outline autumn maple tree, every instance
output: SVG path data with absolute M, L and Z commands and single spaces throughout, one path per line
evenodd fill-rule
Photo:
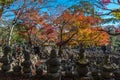
M 46 7 L 48 6 L 42 7 L 45 5 L 46 5 L 47 2 L 50 2 L 50 0 L 44 0 L 46 1 L 40 0 L 21 0 L 23 1 L 18 0 L 14 1 L 15 0 L 2 0 L 4 1 L 0 1 L 0 7 L 1 5 L 0 11 L 1 9 L 0 18 L 1 16 L 3 17 L 2 15 L 8 13 L 6 12 L 10 13 L 8 12 L 12 13 L 12 15 L 7 14 L 8 15 L 4 15 L 4 17 L 9 17 L 11 18 L 11 16 L 12 16 L 13 20 L 12 18 L 11 21 L 10 23 L 12 24 L 7 26 L 9 30 L 9 32 L 7 36 L 8 36 L 7 38 L 8 42 L 7 40 L 8 43 L 6 44 L 10 45 L 13 37 L 13 34 L 15 26 L 21 23 L 23 23 L 26 27 L 27 29 L 29 26 L 28 32 L 29 30 L 29 34 L 31 29 L 32 30 L 30 27 L 35 27 L 34 24 L 42 24 L 40 25 L 44 24 L 40 22 L 44 19 L 40 17 L 41 16 L 36 15 L 36 11 L 38 15 L 39 14 L 41 9 Z M 12 7 L 12 9 L 9 7 L 13 6 L 13 7 L 17 5 L 17 3 L 18 5 L 20 1 L 22 3 L 17 7 L 13 9 Z M 38 5 L 43 5 L 39 7 L 38 6 Z M 37 2 L 37 4 L 33 4 L 35 3 Z M 5 12 L 4 10 L 5 8 Z M 13 17 L 14 15 L 14 19 Z M 34 12 L 31 12 L 32 11 Z M 38 20 L 40 21 L 37 21 Z
M 101 33 L 98 29 L 97 31 L 95 26 L 95 28 L 93 27 L 100 23 L 102 21 L 99 17 L 89 16 L 85 16 L 83 12 L 78 11 L 72 12 L 68 10 L 68 11 L 65 12 L 59 17 L 55 20 L 55 23 L 58 24 L 59 31 L 58 33 L 58 37 L 59 39 L 57 45 L 61 46 L 67 44 L 71 43 L 74 44 L 78 45 L 80 41 L 81 42 L 85 44 L 91 43 L 92 45 L 96 45 L 94 44 L 99 45 L 108 44 L 109 42 L 109 37 L 107 33 L 105 32 Z M 100 42 L 99 44 L 96 42 Z M 104 42 L 103 44 L 101 43 Z M 104 37 L 105 36 L 107 37 Z
M 47 42 L 56 41 L 56 37 L 57 31 L 55 29 L 57 28 L 51 24 L 48 19 L 49 19 L 49 15 L 46 13 L 45 13 L 42 15 L 40 15 L 38 11 L 33 9 L 29 9 L 23 14 L 21 14 L 23 15 L 19 17 L 19 21 L 20 21 L 17 25 L 18 27 L 17 34 L 19 34 L 19 36 L 27 41 L 29 41 L 31 45 L 34 44 L 38 44 L 42 45 Z

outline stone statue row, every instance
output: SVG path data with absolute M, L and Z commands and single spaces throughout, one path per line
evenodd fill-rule
M 12 78 L 18 77 L 16 76 L 21 76 L 30 80 L 30 79 L 33 80 L 120 80 L 120 68 L 119 64 L 111 63 L 110 56 L 107 54 L 105 55 L 104 60 L 103 62 L 97 62 L 97 60 L 92 58 L 92 62 L 89 58 L 86 57 L 84 48 L 82 46 L 79 50 L 79 52 L 76 57 L 70 56 L 69 59 L 65 60 L 59 57 L 58 56 L 55 49 L 52 49 L 48 58 L 44 63 L 44 67 L 42 67 L 42 64 L 39 65 L 34 68 L 36 69 L 32 68 L 34 67 L 32 62 L 31 55 L 30 51 L 23 49 L 22 54 L 23 52 L 23 55 L 19 54 L 16 58 L 12 58 L 15 56 L 11 56 L 10 51 L 11 53 L 11 49 L 10 46 L 5 46 L 3 50 L 4 55 L 1 57 L 0 62 L 2 63 L 1 70 L 0 74 L 3 76 L 15 76 Z M 14 61 L 15 63 L 11 71 L 11 65 Z M 33 74 L 33 70 L 35 70 L 35 74 Z M 36 52 L 37 54 L 37 51 Z

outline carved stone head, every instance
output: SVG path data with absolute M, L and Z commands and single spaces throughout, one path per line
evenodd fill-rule
M 57 56 L 55 49 L 52 49 L 50 54 L 50 58 L 56 58 Z
M 4 51 L 4 55 L 7 55 L 11 50 L 10 46 L 5 46 L 3 50 Z

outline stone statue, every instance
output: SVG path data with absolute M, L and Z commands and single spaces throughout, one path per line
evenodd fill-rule
M 4 72 L 8 72 L 10 70 L 11 66 L 10 65 L 12 61 L 10 57 L 11 48 L 9 46 L 5 46 L 3 50 L 4 55 L 2 57 L 0 61 L 0 62 L 4 64 L 2 65 L 1 70 Z
M 37 45 L 35 45 L 33 49 L 34 49 L 34 51 L 35 55 L 39 55 L 40 53 L 40 47 Z
M 104 54 L 105 52 L 106 54 L 106 50 L 107 50 L 105 45 L 104 44 L 101 48 Z
M 115 80 L 120 80 L 120 66 L 119 65 L 115 65 L 116 69 L 115 67 L 114 74 Z
M 84 51 L 85 51 L 82 47 L 79 52 L 78 57 L 75 62 L 76 62 L 76 69 L 78 78 L 85 77 L 87 76 L 88 70 L 88 63 L 89 65 L 88 59 L 85 58 Z
M 36 70 L 36 74 L 37 75 L 33 76 L 32 80 L 38 80 L 43 78 L 43 69 L 41 68 L 37 68 Z
M 68 80 L 73 80 L 74 79 L 74 75 L 72 70 L 72 66 L 73 66 L 71 62 L 69 61 L 67 61 L 65 68 L 65 75 L 64 76 L 65 80 L 67 79 Z
M 24 52 L 24 60 L 21 65 L 23 66 L 22 71 L 23 69 L 24 76 L 28 78 L 32 76 L 32 70 L 31 69 L 32 63 L 30 59 L 30 52 L 26 50 Z
M 120 60 L 119 55 L 115 55 L 117 56 L 114 56 L 113 62 L 115 70 L 114 71 L 115 80 L 120 80 L 120 61 L 119 63 Z
M 13 68 L 13 75 L 16 76 L 21 76 L 21 65 L 20 67 L 19 62 L 17 62 L 15 66 Z
M 110 56 L 106 55 L 105 58 L 104 65 L 103 63 L 101 75 L 103 79 L 107 80 L 111 80 L 113 76 L 113 70 L 114 70 L 110 62 Z
M 92 68 L 91 73 L 92 76 L 94 80 L 101 80 L 101 75 L 100 77 L 101 73 L 100 75 L 99 65 L 98 64 L 97 65 L 95 61 L 92 65 L 91 63 L 92 66 L 89 66 Z
M 51 49 L 50 58 L 46 61 L 47 69 L 47 77 L 51 80 L 59 80 L 60 78 L 60 62 L 58 58 L 57 57 L 56 51 L 53 49 L 52 51 Z

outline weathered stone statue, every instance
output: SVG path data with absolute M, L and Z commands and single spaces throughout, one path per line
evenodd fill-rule
M 101 48 L 104 54 L 105 52 L 106 54 L 106 46 L 104 44 Z
M 65 71 L 66 67 L 66 60 L 61 60 L 61 71 Z
M 23 66 L 22 71 L 23 69 L 23 75 L 28 78 L 32 76 L 32 70 L 31 69 L 32 63 L 30 59 L 30 52 L 26 50 L 24 52 L 24 60 L 21 65 Z
M 14 49 L 12 51 L 12 56 L 15 60 L 16 58 L 16 47 L 14 47 Z
M 17 62 L 15 66 L 13 68 L 13 75 L 16 76 L 21 76 L 21 65 L 20 67 L 19 62 Z
M 4 64 L 2 65 L 1 70 L 4 72 L 8 72 L 10 70 L 11 66 L 10 65 L 12 61 L 10 57 L 11 48 L 9 46 L 5 46 L 3 50 L 4 55 L 2 57 L 0 61 L 0 62 Z
M 34 49 L 34 51 L 35 55 L 39 55 L 40 53 L 40 47 L 37 45 L 35 45 L 33 49 Z
M 60 62 L 57 57 L 56 51 L 54 49 L 52 50 L 51 51 L 50 58 L 46 61 L 47 69 L 47 74 L 48 80 L 50 79 L 51 80 L 60 80 L 61 75 L 60 74 Z
M 118 67 L 114 70 L 114 74 L 115 80 L 120 80 L 120 66 L 116 65 Z
M 78 78 L 85 77 L 87 76 L 88 70 L 88 63 L 89 65 L 88 59 L 86 59 L 84 54 L 84 50 L 85 49 L 81 48 L 79 54 L 78 53 L 78 58 L 76 60 L 76 69 Z
M 107 80 L 111 80 L 113 76 L 113 70 L 114 70 L 110 62 L 110 58 L 107 54 L 105 57 L 104 65 L 103 63 L 101 75 L 103 79 Z
M 62 58 L 63 52 L 61 49 L 59 49 L 58 54 L 59 57 Z
M 43 69 L 41 68 L 37 68 L 36 71 L 36 75 L 34 75 L 32 79 L 35 80 L 43 79 Z
M 100 75 L 99 65 L 98 64 L 97 65 L 95 61 L 92 65 L 93 66 L 89 66 L 92 68 L 91 73 L 93 79 L 96 80 L 101 80 L 101 75 L 100 77 L 101 73 Z
M 63 75 L 63 78 L 65 78 L 65 80 L 67 79 L 68 80 L 73 80 L 74 78 L 74 76 L 72 72 L 72 63 L 69 62 L 71 61 L 67 61 L 66 65 L 65 66 L 65 75 Z
M 114 71 L 113 71 L 115 79 L 116 80 L 120 80 L 120 65 L 118 59 L 119 61 L 119 58 L 117 59 L 114 58 L 113 61 L 112 65 L 113 64 Z

